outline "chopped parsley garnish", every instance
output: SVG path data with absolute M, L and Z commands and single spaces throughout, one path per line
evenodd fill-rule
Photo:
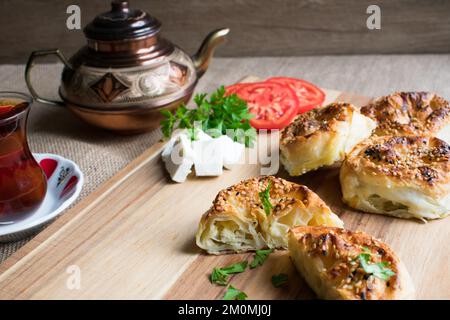
M 273 206 L 270 201 L 270 195 L 271 181 L 269 181 L 267 187 L 264 191 L 258 193 L 260 199 L 263 205 L 266 215 L 269 215 Z
M 390 265 L 386 262 L 373 263 L 373 264 L 369 263 L 371 254 L 369 253 L 362 253 L 358 255 L 358 259 L 362 267 L 367 274 L 372 275 L 376 277 L 385 281 L 389 280 L 390 277 L 395 275 L 395 272 L 394 272 L 386 266 Z M 367 252 L 366 249 L 365 252 Z
M 253 260 L 250 264 L 250 268 L 252 269 L 262 265 L 273 251 L 273 249 L 267 249 L 263 250 L 256 250 L 255 255 Z
M 223 268 L 214 268 L 211 274 L 210 279 L 212 283 L 214 283 L 225 286 L 228 282 L 229 275 L 244 272 L 247 267 L 247 261 L 243 261 L 243 262 L 233 264 Z
M 196 140 L 196 130 L 201 129 L 214 138 L 227 134 L 235 141 L 245 144 L 248 148 L 252 146 L 256 138 L 256 130 L 250 125 L 249 120 L 255 116 L 249 112 L 246 100 L 241 99 L 235 94 L 225 95 L 226 91 L 222 85 L 217 91 L 211 94 L 209 99 L 207 99 L 207 94 L 196 94 L 194 101 L 198 108 L 188 109 L 184 103 L 173 113 L 167 110 L 160 111 L 165 118 L 161 121 L 161 127 L 163 134 L 166 138 L 170 137 L 175 129 L 188 129 L 191 139 Z
M 283 273 L 280 274 L 271 276 L 273 277 L 271 279 L 274 287 L 278 288 L 287 284 L 288 279 L 288 275 Z
M 237 289 L 230 285 L 227 290 L 224 296 L 223 295 L 223 300 L 246 300 L 247 296 L 245 293 Z

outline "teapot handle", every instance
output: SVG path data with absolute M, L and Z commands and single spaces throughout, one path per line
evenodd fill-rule
M 34 66 L 34 60 L 39 57 L 50 55 L 56 55 L 63 64 L 68 68 L 72 69 L 71 65 L 60 51 L 59 49 L 51 49 L 45 50 L 33 51 L 30 56 L 27 63 L 25 70 L 25 78 L 26 84 L 31 94 L 36 101 L 52 105 L 64 106 L 64 102 L 56 100 L 48 99 L 41 97 L 34 89 L 31 83 L 31 71 Z

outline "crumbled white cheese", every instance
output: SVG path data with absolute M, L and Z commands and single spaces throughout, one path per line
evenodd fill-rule
M 162 158 L 165 163 L 166 168 L 172 179 L 177 182 L 184 182 L 191 171 L 193 165 L 195 169 L 196 176 L 217 176 L 222 174 L 224 165 L 228 170 L 233 165 L 239 163 L 244 153 L 245 147 L 244 145 L 233 141 L 232 139 L 224 135 L 217 138 L 213 138 L 199 129 L 196 133 L 196 141 L 191 141 L 187 130 L 181 130 L 169 140 L 162 153 Z

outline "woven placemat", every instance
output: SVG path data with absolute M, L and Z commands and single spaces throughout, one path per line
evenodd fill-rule
M 159 130 L 135 136 L 121 136 L 87 125 L 64 108 L 44 105 L 39 103 L 33 104 L 29 119 L 29 144 L 33 152 L 55 153 L 74 161 L 79 165 L 85 176 L 85 183 L 80 197 L 78 201 L 91 192 L 138 156 L 146 149 L 162 138 Z M 58 85 L 60 66 L 56 65 L 42 65 L 35 70 L 33 79 L 42 95 L 56 98 L 54 93 Z M 24 66 L 0 66 L 0 76 L 1 90 L 9 90 L 27 92 L 23 79 Z M 31 239 L 31 237 L 22 241 L 0 244 L 0 263 Z

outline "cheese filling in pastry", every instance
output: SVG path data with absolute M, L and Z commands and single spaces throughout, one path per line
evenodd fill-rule
M 377 135 L 427 135 L 436 136 L 450 144 L 450 107 L 449 102 L 433 93 L 425 92 L 398 92 L 391 95 L 379 98 L 372 103 L 361 108 L 361 112 L 367 116 L 378 122 L 378 126 L 374 132 Z
M 351 300 L 373 300 L 412 299 L 414 295 L 414 288 L 408 272 L 402 262 L 386 244 L 362 232 L 353 232 L 338 228 L 300 226 L 289 230 L 289 252 L 292 260 L 297 269 L 319 298 L 326 299 Z
M 324 166 L 330 166 L 339 164 L 345 158 L 345 154 L 349 152 L 354 146 L 371 135 L 372 131 L 376 126 L 376 122 L 367 117 L 362 115 L 354 106 L 346 103 L 333 103 L 323 108 L 315 109 L 300 115 L 287 127 L 281 133 L 280 142 L 281 162 L 291 176 L 297 176 Z
M 214 201 L 212 207 L 202 216 L 196 235 L 196 242 L 199 247 L 212 254 L 251 251 L 266 248 L 287 248 L 287 231 L 294 225 L 309 225 L 343 226 L 343 223 L 316 194 L 304 186 L 289 182 L 283 179 L 270 176 L 263 176 L 246 180 L 219 192 Z
M 446 217 L 450 212 L 450 147 L 446 142 L 434 137 L 423 137 L 407 136 L 399 137 L 383 136 L 367 140 L 354 148 L 342 165 L 340 173 L 340 179 L 343 197 L 343 201 L 351 207 L 367 212 L 396 216 L 402 218 L 434 219 Z

